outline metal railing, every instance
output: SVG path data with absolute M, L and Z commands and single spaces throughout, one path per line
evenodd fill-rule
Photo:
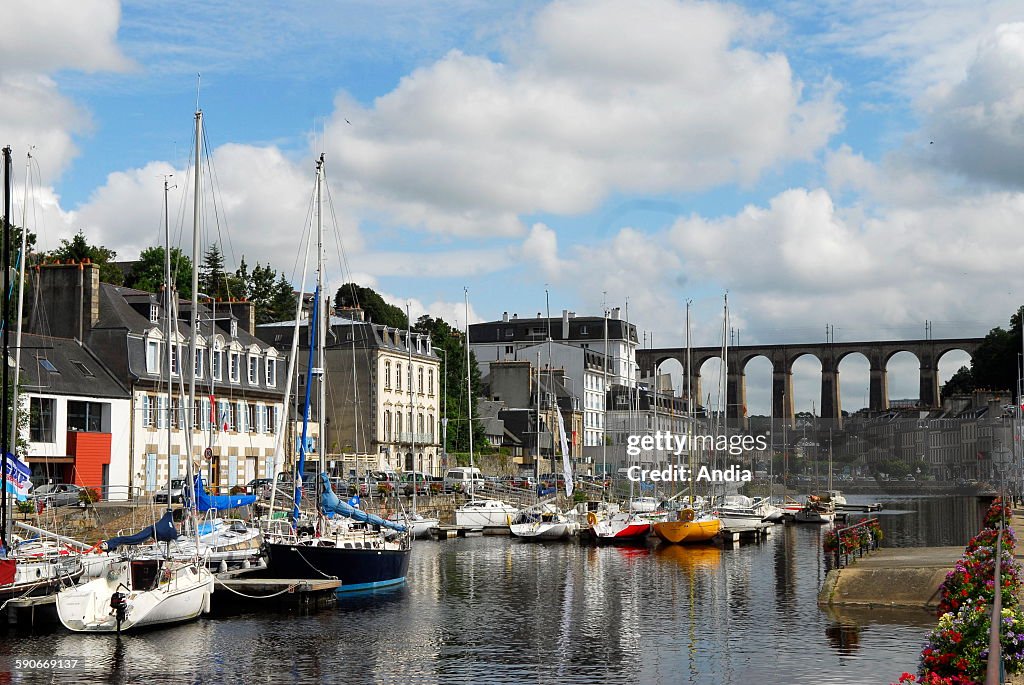
M 872 534 L 870 542 L 866 545 L 860 542 L 856 548 L 848 552 L 844 551 L 843 546 L 843 534 L 853 530 L 864 528 L 870 529 L 871 524 L 877 525 L 880 521 L 876 518 L 869 518 L 858 522 L 849 526 L 835 529 L 836 539 L 836 548 L 833 554 L 834 569 L 840 569 L 847 565 L 850 558 L 855 556 L 863 557 L 866 552 L 874 550 L 878 548 L 878 540 L 876 536 Z

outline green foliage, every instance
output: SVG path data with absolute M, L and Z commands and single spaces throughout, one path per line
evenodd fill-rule
M 165 247 L 149 247 L 144 250 L 123 283 L 129 287 L 149 292 L 159 292 L 165 281 L 164 275 Z M 187 299 L 191 298 L 192 290 L 191 282 L 192 276 L 192 262 L 179 248 L 171 248 L 170 253 L 172 277 L 179 297 Z
M 94 246 L 89 244 L 80 230 L 71 241 L 62 239 L 58 248 L 46 254 L 47 259 L 63 261 L 72 260 L 80 261 L 87 258 L 91 262 L 99 265 L 99 275 L 101 281 L 117 285 L 122 285 L 124 280 L 123 273 L 113 262 L 116 257 L 116 252 L 103 246 Z
M 334 302 L 336 306 L 347 307 L 361 307 L 364 311 L 366 320 L 393 328 L 405 329 L 409 325 L 406 315 L 399 307 L 386 303 L 382 297 L 372 288 L 364 287 L 354 283 L 345 283 L 338 290 L 335 296 Z
M 1018 355 L 1022 348 L 1020 311 L 1011 316 L 1008 330 L 998 327 L 991 329 L 972 357 L 970 371 L 963 367 L 943 386 L 942 393 L 944 397 L 957 392 L 969 392 L 975 389 L 998 390 L 1016 390 L 1018 373 Z
M 239 276 L 238 273 L 247 274 L 243 258 L 242 263 L 235 275 L 229 274 L 224 271 L 224 258 L 217 243 L 213 243 L 205 253 L 201 264 L 199 277 L 200 291 L 213 298 L 225 300 L 232 298 L 240 298 L 245 297 L 246 288 L 244 280 L 245 276 Z

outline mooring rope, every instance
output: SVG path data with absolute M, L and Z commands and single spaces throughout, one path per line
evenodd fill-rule
M 216 582 L 229 591 L 244 598 L 253 599 L 266 599 L 273 598 L 286 593 L 292 592 L 300 584 L 298 583 L 292 584 L 279 592 L 268 595 L 252 595 L 246 594 L 232 588 L 219 579 L 215 578 Z

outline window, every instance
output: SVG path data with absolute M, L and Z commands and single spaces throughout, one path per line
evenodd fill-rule
M 417 389 L 418 393 L 422 395 L 424 391 L 424 375 L 422 366 L 418 370 L 418 381 Z
M 428 393 L 430 396 L 434 396 L 434 373 L 433 369 L 428 369 Z
M 159 323 L 159 306 L 155 303 L 151 303 L 149 307 L 149 321 L 152 323 Z
M 29 426 L 30 440 L 34 442 L 55 442 L 53 420 L 55 399 L 31 397 L 30 402 L 30 413 Z
M 162 395 L 157 397 L 156 427 L 159 429 L 164 429 L 168 426 L 167 422 L 168 398 Z
M 159 373 L 159 342 L 155 340 L 148 340 L 146 348 L 146 369 L 148 373 L 155 374 Z
M 218 381 L 222 380 L 223 352 L 220 341 L 215 341 L 213 347 L 211 358 L 211 373 L 214 380 Z
M 260 432 L 260 424 L 258 420 L 257 404 L 248 404 L 247 409 L 247 419 L 246 424 L 249 432 Z
M 154 423 L 154 415 L 153 417 L 154 407 L 153 398 L 149 395 L 143 395 L 141 399 L 142 405 L 142 427 L 152 427 Z
M 250 385 L 256 385 L 258 382 L 258 357 L 253 355 L 249 355 L 248 360 L 248 380 Z
M 277 413 L 278 409 L 275 405 L 266 407 L 267 417 L 267 425 L 268 429 L 267 432 L 271 434 L 276 434 L 277 430 L 277 420 L 278 422 Z
M 232 319 L 230 325 L 230 333 L 232 338 L 237 338 L 238 334 L 238 323 L 236 319 Z
M 265 378 L 266 386 L 270 388 L 276 387 L 276 369 L 277 361 L 275 357 L 268 356 L 266 360 Z
M 171 344 L 171 371 L 172 375 L 177 375 L 179 371 L 180 346 L 176 344 Z
M 241 354 L 237 352 L 233 351 L 229 353 L 229 366 L 230 382 L 235 383 L 240 383 L 240 374 Z
M 384 385 L 385 389 L 391 389 L 391 364 L 390 360 L 386 360 L 384 369 Z
M 197 379 L 201 379 L 203 376 L 203 371 L 205 359 L 204 358 L 204 349 L 197 346 L 195 350 L 194 375 Z M 198 426 L 198 423 L 194 424 Z
M 232 407 L 235 413 L 235 421 L 233 422 L 238 432 L 246 432 L 248 429 L 247 419 L 248 421 L 248 411 L 246 403 L 240 401 L 232 405 Z
M 201 399 L 195 399 L 192 408 L 191 428 L 194 430 L 202 425 L 203 419 L 203 412 L 204 406 Z
M 83 362 L 75 360 L 70 361 L 84 376 L 89 377 L 95 377 L 95 375 Z
M 181 429 L 183 425 L 183 414 L 180 399 L 176 397 L 171 399 L 171 403 L 170 424 L 173 429 Z
M 428 438 L 428 442 L 434 443 L 434 415 L 429 413 L 428 418 L 427 428 Z
M 402 376 L 402 366 L 400 363 L 396 363 L 396 389 L 398 392 L 402 392 L 403 381 Z
M 390 442 L 391 438 L 391 414 L 390 410 L 385 410 L 383 417 L 383 442 Z
M 394 434 L 396 443 L 401 440 L 402 424 L 402 415 L 401 411 L 396 410 L 394 415 L 395 417 L 395 432 Z
M 217 403 L 217 430 L 220 432 L 229 430 L 232 425 L 231 413 L 229 410 L 229 402 L 225 400 L 219 400 Z
M 261 404 L 255 405 L 256 413 L 255 420 L 256 418 L 256 433 L 267 433 L 267 419 L 266 406 Z
M 202 430 L 209 430 L 211 426 L 211 400 L 207 397 L 200 399 L 200 415 L 198 420 L 195 425 L 200 426 Z

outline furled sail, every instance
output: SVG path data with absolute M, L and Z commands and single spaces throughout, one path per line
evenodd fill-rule
M 212 509 L 223 510 L 252 505 L 258 498 L 254 495 L 210 495 L 206 493 L 205 486 L 200 476 L 196 475 L 194 482 L 194 490 L 196 494 L 196 509 L 200 512 L 205 512 Z M 184 497 L 187 499 L 187 492 Z
M 395 530 L 401 532 L 406 530 L 405 526 L 395 522 L 386 520 L 378 516 L 353 507 L 339 499 L 333 490 L 328 477 L 326 473 L 321 473 L 320 477 L 324 487 L 324 491 L 321 498 L 321 507 L 324 512 L 332 512 L 362 522 Z
M 172 521 L 172 512 L 168 510 L 158 522 L 132 535 L 114 537 L 105 542 L 107 550 L 114 551 L 120 546 L 129 545 L 138 545 L 155 536 L 156 540 L 161 542 L 175 540 L 179 535 Z

